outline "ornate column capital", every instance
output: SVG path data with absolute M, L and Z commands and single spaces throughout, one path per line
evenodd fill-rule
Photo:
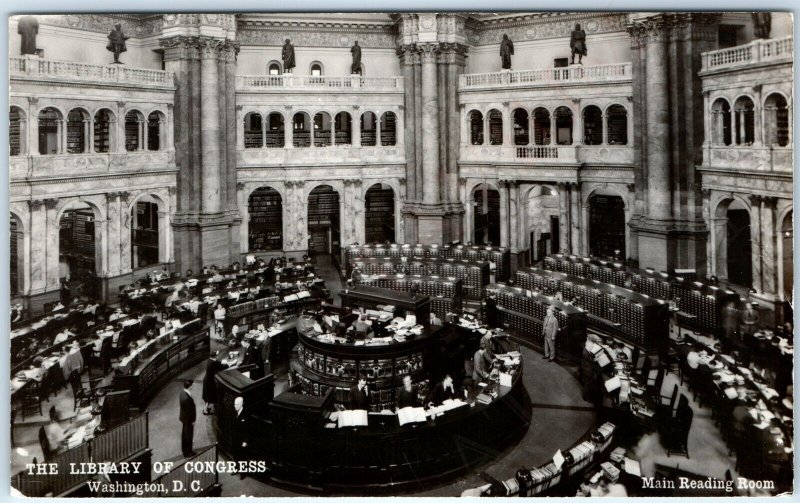
M 295 184 L 295 181 L 291 180 L 286 180 L 282 183 L 284 183 L 284 185 L 287 189 L 291 189 Z
M 38 200 L 32 200 L 28 201 L 28 205 L 30 210 L 33 211 L 38 211 L 43 206 L 44 202 L 44 201 L 40 200 L 36 199 Z
M 435 63 L 438 55 L 441 49 L 438 43 L 423 43 L 416 45 L 418 53 L 423 63 Z
M 120 201 L 126 203 L 130 200 L 131 193 L 127 191 L 123 191 L 119 192 Z
M 243 191 L 245 188 L 245 183 L 241 182 L 237 182 L 237 184 L 236 186 L 238 191 Z
M 168 190 L 170 196 L 175 196 L 177 193 L 177 187 L 171 186 L 173 187 L 169 187 Z
M 124 101 L 117 101 L 116 103 L 118 107 L 123 109 L 125 108 L 127 103 Z
M 201 59 L 215 59 L 223 53 L 224 47 L 224 41 L 212 38 L 198 38 L 196 45 Z
M 758 206 L 762 203 L 763 196 L 755 194 L 752 194 L 748 196 L 748 198 L 753 206 Z
M 629 192 L 635 192 L 635 184 L 631 183 L 626 185 Z
M 29 104 L 34 106 L 38 104 L 40 98 L 36 97 L 29 96 L 28 98 L 27 96 L 27 100 Z
M 710 198 L 712 190 L 707 188 L 702 188 L 700 192 L 704 198 Z
M 458 181 L 461 186 L 465 186 L 467 182 L 467 178 L 463 177 L 459 177 L 458 180 Z
M 777 205 L 778 199 L 778 197 L 774 196 L 762 196 L 762 202 L 765 207 L 770 209 L 774 209 Z
M 402 186 L 404 186 L 406 183 L 406 178 L 404 177 L 400 177 L 402 178 L 398 178 L 398 183 Z
M 50 210 L 56 209 L 58 203 L 58 199 L 56 198 L 48 198 L 44 200 L 44 203 L 47 209 Z

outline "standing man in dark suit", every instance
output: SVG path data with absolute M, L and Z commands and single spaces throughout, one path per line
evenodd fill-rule
M 236 397 L 234 401 L 234 408 L 236 416 L 235 425 L 233 429 L 233 453 L 236 461 L 246 460 L 247 458 L 249 435 L 249 427 L 245 413 L 243 411 L 244 401 L 243 397 Z M 245 478 L 245 472 L 240 472 L 240 479 Z
M 180 410 L 179 419 L 182 423 L 181 444 L 182 452 L 184 457 L 189 457 L 196 454 L 193 450 L 192 446 L 193 440 L 193 431 L 196 418 L 196 412 L 195 403 L 190 393 L 190 387 L 193 385 L 191 380 L 184 381 L 184 389 L 180 396 Z
M 366 377 L 362 375 L 359 379 L 358 384 L 350 388 L 350 410 L 369 410 L 370 399 L 369 396 L 369 391 L 367 385 Z

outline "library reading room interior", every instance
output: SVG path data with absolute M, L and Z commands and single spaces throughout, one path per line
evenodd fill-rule
M 559 12 L 493 13 L 385 13 L 12 15 L 9 72 L 11 491 L 28 496 L 305 496 L 309 495 L 562 496 L 776 495 L 792 490 L 793 428 L 793 29 L 791 13 Z

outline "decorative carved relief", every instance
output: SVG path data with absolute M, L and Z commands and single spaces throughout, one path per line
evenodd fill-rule
M 354 27 L 328 27 L 302 24 L 298 23 L 288 27 L 284 25 L 270 23 L 263 26 L 240 23 L 237 35 L 239 43 L 244 46 L 282 46 L 286 38 L 290 38 L 296 47 L 336 47 L 349 48 L 356 39 L 361 47 L 368 48 L 391 49 L 395 47 L 393 28 L 389 26 L 369 29 Z
M 56 198 L 49 198 L 44 200 L 45 205 L 48 210 L 51 210 L 56 209 L 59 200 Z
M 138 16 L 120 15 L 66 14 L 68 15 L 47 15 L 35 16 L 41 25 L 53 26 L 106 34 L 114 24 L 119 23 L 126 35 L 136 38 L 145 37 L 161 33 L 163 21 L 161 15 L 156 15 L 139 18 Z

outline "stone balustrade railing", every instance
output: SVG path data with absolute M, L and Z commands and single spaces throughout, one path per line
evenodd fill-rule
M 510 163 L 572 164 L 577 163 L 600 164 L 629 165 L 633 163 L 633 145 L 532 145 L 510 146 L 489 146 L 465 145 L 461 147 L 459 160 L 463 161 L 484 162 L 488 159 Z
M 750 172 L 754 171 L 763 172 L 778 172 L 791 174 L 793 170 L 793 146 L 784 147 L 774 146 L 722 146 L 712 145 L 704 147 L 704 167 L 729 169 L 733 171 L 741 170 Z
M 245 91 L 299 89 L 307 89 L 333 91 L 346 91 L 350 92 L 359 90 L 380 91 L 392 91 L 401 92 L 403 88 L 403 77 L 377 77 L 345 76 L 316 76 L 285 74 L 279 75 L 240 75 L 236 77 L 236 91 Z
M 100 65 L 74 62 L 50 60 L 32 56 L 10 57 L 9 73 L 11 77 L 20 76 L 35 78 L 90 82 L 130 84 L 138 84 L 148 86 L 155 86 L 172 87 L 173 85 L 170 73 L 165 71 L 126 67 L 120 64 Z
M 763 62 L 793 61 L 793 36 L 788 36 L 783 38 L 773 39 L 757 39 L 748 44 L 702 53 L 702 71 L 732 68 Z
M 474 74 L 464 74 L 459 77 L 459 86 L 460 90 L 493 88 L 498 87 L 517 87 L 548 84 L 555 84 L 629 81 L 632 77 L 632 63 L 620 63 L 616 64 L 586 66 L 582 65 L 574 65 L 570 67 L 495 72 Z

